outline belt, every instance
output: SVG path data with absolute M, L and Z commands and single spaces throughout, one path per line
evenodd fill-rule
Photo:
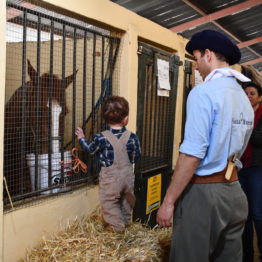
M 192 180 L 189 182 L 192 183 L 202 184 L 207 183 L 228 183 L 239 180 L 238 179 L 237 170 L 234 166 L 231 177 L 228 181 L 225 177 L 226 172 L 227 168 L 219 172 L 211 174 L 212 175 L 203 176 L 199 176 L 195 174 L 194 173 Z

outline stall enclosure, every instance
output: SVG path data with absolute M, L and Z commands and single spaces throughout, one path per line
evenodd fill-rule
M 139 59 L 138 75 L 137 116 L 137 133 L 141 142 L 142 157 L 135 167 L 135 193 L 138 200 L 134 210 L 134 220 L 138 219 L 150 226 L 155 226 L 156 211 L 159 207 L 169 183 L 172 171 L 172 158 L 174 134 L 176 101 L 178 74 L 179 57 L 168 53 L 143 43 L 139 43 L 138 53 Z
M 61 161 L 69 161 L 74 157 L 71 153 L 72 148 L 79 147 L 74 134 L 76 126 L 82 126 L 88 139 L 105 127 L 100 115 L 100 107 L 103 99 L 113 93 L 113 80 L 118 80 L 114 77 L 120 41 L 118 37 L 112 37 L 109 31 L 103 30 L 72 18 L 61 18 L 55 13 L 39 7 L 37 11 L 17 5 L 7 0 L 7 38 L 6 81 L 4 145 L 4 176 L 7 182 L 4 189 L 4 200 L 5 204 L 34 196 L 47 195 L 71 190 L 73 185 L 95 180 L 98 173 L 98 166 L 94 158 L 88 157 L 79 151 L 79 155 L 88 166 L 88 172 L 79 170 L 72 171 L 69 165 L 65 166 L 61 165 Z

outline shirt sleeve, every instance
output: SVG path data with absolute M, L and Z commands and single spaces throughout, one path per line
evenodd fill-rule
M 194 88 L 190 93 L 188 97 L 187 104 L 187 113 L 185 131 L 184 140 L 180 148 L 180 152 L 197 157 L 201 159 L 205 157 L 209 144 L 210 139 L 210 135 L 212 124 L 212 103 L 207 93 L 203 91 L 204 87 L 201 85 Z
M 102 138 L 102 136 L 103 135 L 100 134 L 96 135 L 92 141 L 89 141 L 84 138 L 79 139 L 79 142 L 81 147 L 86 153 L 91 154 L 95 154 L 100 148 L 100 142 Z
M 130 138 L 127 144 L 127 150 L 129 157 L 131 163 L 134 163 L 140 158 L 141 154 L 141 149 L 139 140 L 137 136 L 133 133 L 131 133 Z

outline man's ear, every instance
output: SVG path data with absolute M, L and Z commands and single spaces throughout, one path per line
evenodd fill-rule
M 208 49 L 205 49 L 205 56 L 208 62 L 210 62 L 213 55 L 214 57 L 215 53 L 212 51 Z

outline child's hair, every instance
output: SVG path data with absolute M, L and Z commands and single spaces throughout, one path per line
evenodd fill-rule
M 122 97 L 118 96 L 111 96 L 105 100 L 104 101 L 102 105 L 102 116 L 108 124 L 117 124 L 121 123 L 124 118 L 129 115 L 129 105 L 126 99 Z

